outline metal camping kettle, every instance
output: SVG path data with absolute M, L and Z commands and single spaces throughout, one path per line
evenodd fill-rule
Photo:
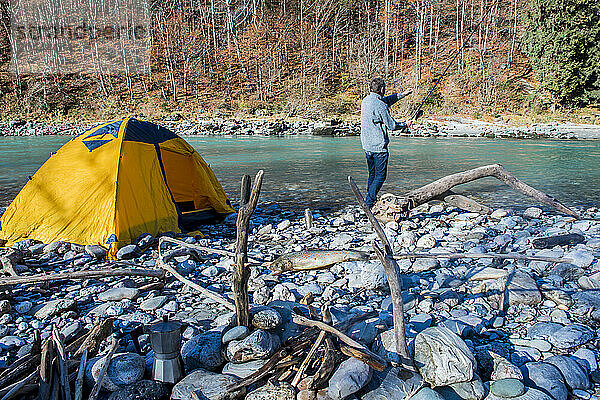
M 160 382 L 173 384 L 178 382 L 183 375 L 183 364 L 180 353 L 182 338 L 182 333 L 187 325 L 178 321 L 169 321 L 167 317 L 163 317 L 163 321 L 152 325 L 148 328 L 150 343 L 154 353 L 154 359 L 152 369 L 152 375 L 153 379 Z

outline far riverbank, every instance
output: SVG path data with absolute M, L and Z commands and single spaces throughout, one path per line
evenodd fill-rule
M 424 118 L 414 125 L 410 133 L 394 133 L 398 135 L 417 137 L 477 137 L 507 139 L 528 139 L 595 140 L 600 139 L 600 125 L 555 122 L 517 126 L 510 126 L 503 121 L 489 122 L 459 117 L 446 116 L 444 117 Z M 360 121 L 343 122 L 338 120 L 316 121 L 294 121 L 281 119 L 249 120 L 226 119 L 220 118 L 190 120 L 176 114 L 165 119 L 153 121 L 183 136 L 210 135 L 276 135 L 357 136 L 360 132 Z M 19 120 L 0 122 L 0 136 L 35 136 L 58 135 L 76 135 L 95 125 L 95 123 L 82 124 L 66 123 L 49 123 Z

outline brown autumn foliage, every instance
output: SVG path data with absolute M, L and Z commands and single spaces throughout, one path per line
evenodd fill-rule
M 527 58 L 519 51 L 522 28 L 519 19 L 527 0 L 163 0 L 150 3 L 150 69 L 148 73 L 102 74 L 60 73 L 28 75 L 9 72 L 10 49 L 8 36 L 6 0 L 3 0 L 2 69 L 0 84 L 4 104 L 18 104 L 19 109 L 30 115 L 49 114 L 60 115 L 112 106 L 127 112 L 169 112 L 174 110 L 254 113 L 258 108 L 308 117 L 321 117 L 354 112 L 369 80 L 376 76 L 386 77 L 391 88 L 415 87 L 423 95 L 445 67 L 453 53 L 464 45 L 461 55 L 427 105 L 430 109 L 444 113 L 494 113 L 500 110 L 518 111 L 528 106 L 534 83 Z M 402 107 L 414 107 L 419 95 L 414 97 Z M 490 6 L 491 12 L 481 25 L 476 26 Z M 467 36 L 475 30 L 467 44 Z

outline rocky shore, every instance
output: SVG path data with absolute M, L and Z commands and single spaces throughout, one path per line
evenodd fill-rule
M 131 339 L 123 341 L 110 365 L 100 398 L 115 400 L 136 399 L 245 399 L 480 400 L 536 400 L 599 399 L 600 289 L 600 209 L 583 210 L 584 220 L 550 214 L 534 207 L 519 213 L 497 208 L 490 216 L 469 213 L 440 204 L 415 208 L 406 221 L 388 223 L 384 229 L 396 253 L 418 251 L 433 254 L 453 252 L 480 253 L 514 253 L 571 259 L 569 263 L 480 259 L 420 259 L 399 261 L 403 282 L 407 339 L 420 374 L 402 382 L 392 365 L 380 373 L 357 359 L 341 356 L 330 379 L 319 388 L 311 388 L 303 379 L 295 388 L 283 381 L 276 384 L 262 381 L 236 392 L 225 388 L 258 370 L 286 341 L 304 329 L 291 320 L 292 309 L 307 310 L 307 303 L 317 310 L 328 307 L 335 325 L 372 311 L 375 316 L 346 327 L 345 332 L 393 365 L 398 361 L 393 332 L 392 306 L 384 270 L 378 260 L 343 262 L 322 270 L 274 274 L 266 264 L 252 266 L 250 281 L 252 328 L 235 327 L 235 316 L 229 310 L 170 277 L 163 283 L 144 278 L 107 278 L 5 286 L 0 293 L 0 380 L 4 369 L 32 348 L 36 330 L 44 341 L 56 325 L 67 343 L 101 319 L 115 318 L 115 326 L 126 327 L 136 323 L 147 325 L 165 316 L 187 323 L 181 354 L 187 375 L 172 388 L 150 380 L 150 369 L 153 357 L 147 333 L 140 336 L 141 354 L 136 353 Z M 364 214 L 352 205 L 330 216 L 314 212 L 314 227 L 307 229 L 301 215 L 264 204 L 252 219 L 248 257 L 267 262 L 284 253 L 309 249 L 349 249 L 372 252 L 371 242 L 377 240 Z M 60 242 L 45 244 L 27 240 L 14 245 L 26 255 L 15 271 L 21 276 L 113 267 L 100 248 Z M 232 257 L 188 250 L 169 243 L 165 249 L 175 252 L 169 263 L 187 278 L 230 299 Z M 137 242 L 119 251 L 119 266 L 154 268 L 158 256 L 156 238 L 144 234 Z M 235 245 L 235 214 L 223 224 L 202 229 L 206 237 L 177 236 L 186 242 L 231 252 Z M 537 249 L 532 244 L 534 238 L 575 232 L 583 237 L 582 243 Z M 105 345 L 97 356 L 89 360 L 86 370 L 86 387 L 93 385 L 108 349 Z
M 457 117 L 424 118 L 414 125 L 409 135 L 415 137 L 470 137 L 532 139 L 600 139 L 600 126 L 583 124 L 559 123 L 534 124 L 529 126 L 511 127 L 502 122 L 489 123 Z M 302 122 L 298 121 L 272 120 L 249 121 L 217 118 L 208 120 L 186 120 L 177 115 L 160 121 L 155 121 L 181 135 L 304 135 L 351 136 L 360 135 L 360 122 L 342 122 L 338 120 Z M 72 135 L 81 133 L 94 125 L 60 124 L 48 124 L 31 121 L 16 121 L 0 122 L 0 136 Z M 394 135 L 408 135 L 396 131 Z

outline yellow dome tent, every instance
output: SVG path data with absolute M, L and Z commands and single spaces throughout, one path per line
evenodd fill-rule
M 129 243 L 143 233 L 155 234 L 168 231 L 180 232 L 180 228 L 191 229 L 200 222 L 221 218 L 234 211 L 223 189 L 210 168 L 198 153 L 184 140 L 171 131 L 149 122 L 128 118 L 98 125 L 69 141 L 47 160 L 27 183 L 0 218 L 0 237 L 10 244 L 28 238 L 48 243 L 60 240 L 80 244 L 96 244 L 111 248 L 109 254 L 114 256 L 118 248 Z

